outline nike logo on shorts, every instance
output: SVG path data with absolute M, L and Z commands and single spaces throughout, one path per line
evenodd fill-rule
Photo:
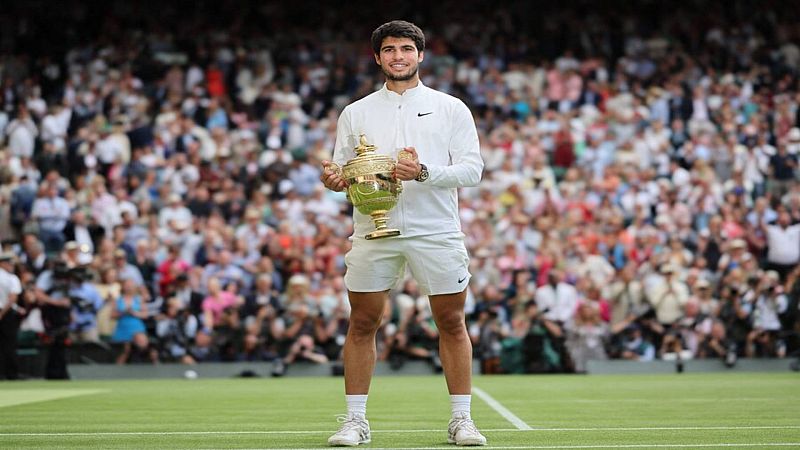
M 458 282 L 459 284 L 465 281 L 467 277 L 467 276 L 464 277 L 458 280 Z
M 433 112 L 428 112 L 426 113 L 418 113 L 418 117 L 422 117 L 428 115 L 433 114 Z

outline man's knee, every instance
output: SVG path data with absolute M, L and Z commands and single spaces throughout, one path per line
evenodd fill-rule
M 367 337 L 374 336 L 380 326 L 381 316 L 373 317 L 367 314 L 351 313 L 349 324 L 349 332 L 352 336 L 361 337 Z
M 464 316 L 460 311 L 448 311 L 439 314 L 436 320 L 440 335 L 447 335 L 453 337 L 467 337 Z

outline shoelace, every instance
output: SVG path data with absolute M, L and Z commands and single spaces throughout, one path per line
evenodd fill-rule
M 452 425 L 452 429 L 453 435 L 461 428 L 466 429 L 469 433 L 479 434 L 479 432 L 471 419 L 467 418 L 461 419 L 455 419 Z
M 348 431 L 352 429 L 356 428 L 360 434 L 365 434 L 362 425 L 362 421 L 353 416 L 346 414 L 337 414 L 336 417 L 337 422 L 342 424 L 338 432 Z

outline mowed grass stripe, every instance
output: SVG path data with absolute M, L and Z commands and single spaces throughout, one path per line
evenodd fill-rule
M 39 402 L 44 402 L 78 396 L 107 393 L 110 390 L 104 389 L 51 389 L 45 390 L 23 389 L 5 390 L 0 391 L 0 408 L 27 404 Z

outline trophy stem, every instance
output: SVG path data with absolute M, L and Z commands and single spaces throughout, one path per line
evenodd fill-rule
M 371 216 L 376 228 L 376 230 L 367 234 L 365 237 L 368 240 L 392 237 L 400 235 L 400 231 L 396 229 L 389 229 L 387 226 L 388 219 L 387 210 L 377 210 L 370 213 Z

